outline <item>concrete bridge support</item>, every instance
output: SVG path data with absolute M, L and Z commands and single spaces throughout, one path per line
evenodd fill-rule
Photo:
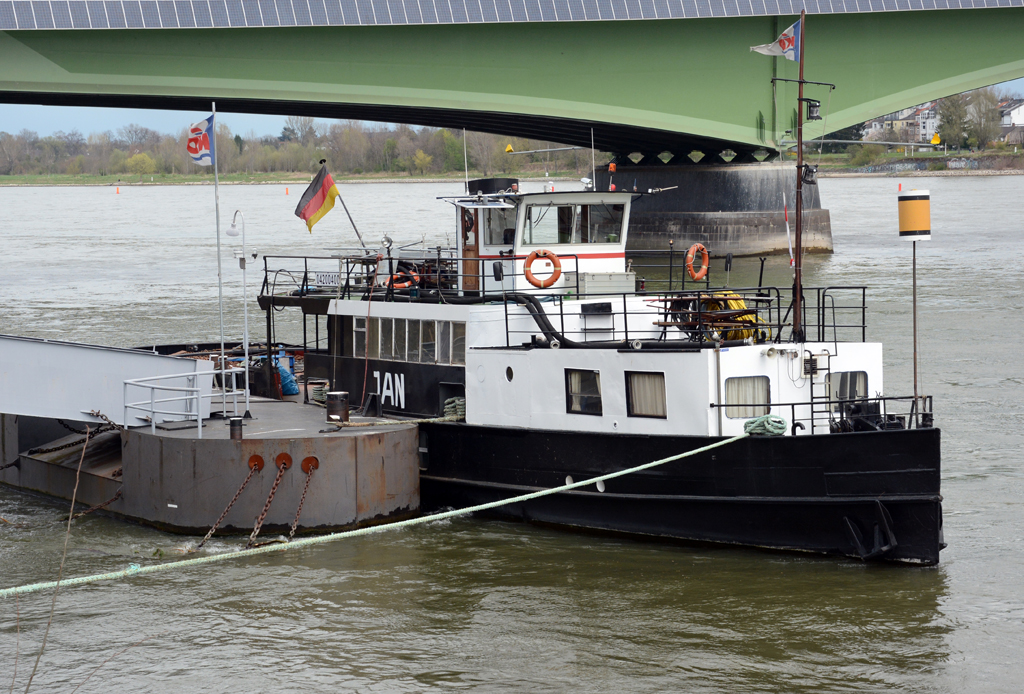
M 685 157 L 677 157 L 668 164 L 649 156 L 635 164 L 624 156 L 616 161 L 617 173 L 597 172 L 597 189 L 607 189 L 610 181 L 620 190 L 646 191 L 655 188 L 677 188 L 638 199 L 632 207 L 628 250 L 667 250 L 670 238 L 680 252 L 696 242 L 702 243 L 714 257 L 763 255 L 788 253 L 783 199 L 788 210 L 792 229 L 795 197 L 795 165 L 776 162 L 733 164 L 729 163 L 695 164 Z M 804 186 L 804 252 L 831 252 L 833 248 L 829 212 L 822 208 L 817 186 Z M 677 164 L 679 158 L 688 163 Z

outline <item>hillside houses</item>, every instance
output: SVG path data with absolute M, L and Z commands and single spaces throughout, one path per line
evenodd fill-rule
M 937 102 L 933 101 L 903 110 L 866 122 L 863 139 L 893 142 L 924 143 L 929 143 L 937 131 L 939 122 L 937 108 Z
M 1020 145 L 1024 143 L 1024 99 L 1017 98 L 1002 100 L 998 106 L 1000 114 L 1000 126 L 1001 132 L 1000 139 L 1008 144 Z

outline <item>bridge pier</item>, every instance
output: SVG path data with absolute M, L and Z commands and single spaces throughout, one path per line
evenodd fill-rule
M 791 230 L 795 196 L 795 165 L 779 162 L 727 163 L 715 154 L 716 163 L 693 163 L 688 157 L 678 156 L 666 164 L 652 154 L 635 164 L 625 156 L 615 159 L 617 172 L 597 171 L 597 189 L 607 189 L 610 181 L 620 190 L 646 191 L 655 188 L 677 188 L 637 199 L 632 205 L 628 251 L 665 250 L 670 239 L 680 251 L 697 242 L 702 243 L 714 257 L 724 257 L 728 252 L 737 257 L 788 253 L 783 196 L 789 209 Z M 821 207 L 818 186 L 804 186 L 804 215 L 803 245 L 806 253 L 829 253 L 833 250 L 829 212 Z

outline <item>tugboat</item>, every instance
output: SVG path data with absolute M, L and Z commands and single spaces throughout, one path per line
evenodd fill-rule
M 267 257 L 260 306 L 267 312 L 268 342 L 272 342 L 274 315 L 286 306 L 301 307 L 304 322 L 305 378 L 325 379 L 366 411 L 397 417 L 437 417 L 454 398 L 464 398 L 465 422 L 422 422 L 419 431 L 421 503 L 423 510 L 474 505 L 583 480 L 695 449 L 741 433 L 749 421 L 777 414 L 786 424 L 772 435 L 754 435 L 723 447 L 615 480 L 493 510 L 495 516 L 579 529 L 702 543 L 748 546 L 928 565 L 937 563 L 943 544 L 940 484 L 940 431 L 934 427 L 930 396 L 890 396 L 883 379 L 882 344 L 866 342 L 866 287 L 802 287 L 794 294 L 779 287 L 713 288 L 705 249 L 697 245 L 688 251 L 682 282 L 670 271 L 667 281 L 641 280 L 626 261 L 630 206 L 640 193 L 611 191 L 521 193 L 513 179 L 471 181 L 467 195 L 443 199 L 455 208 L 456 244 L 450 248 L 394 248 L 386 236 L 379 248 L 318 257 Z

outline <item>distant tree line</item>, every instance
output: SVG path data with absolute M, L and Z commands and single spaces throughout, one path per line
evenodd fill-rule
M 528 155 L 511 155 L 504 150 L 510 143 L 516 151 L 545 149 L 558 144 L 473 132 L 437 128 L 376 124 L 354 121 L 325 123 L 306 117 L 288 117 L 280 136 L 233 133 L 225 122 L 218 123 L 216 131 L 217 164 L 221 173 L 314 172 L 322 159 L 327 159 L 330 171 L 342 174 L 383 173 L 436 174 L 462 171 L 467 163 L 472 171 L 485 175 L 506 174 L 516 171 L 548 167 L 550 171 L 588 172 L 591 160 L 591 150 L 576 150 Z M 83 135 L 78 129 L 42 137 L 27 129 L 15 134 L 0 131 L 0 175 L 25 174 L 66 174 L 113 175 L 191 174 L 210 171 L 193 163 L 186 152 L 187 127 L 176 134 L 164 134 L 133 123 L 117 130 Z

